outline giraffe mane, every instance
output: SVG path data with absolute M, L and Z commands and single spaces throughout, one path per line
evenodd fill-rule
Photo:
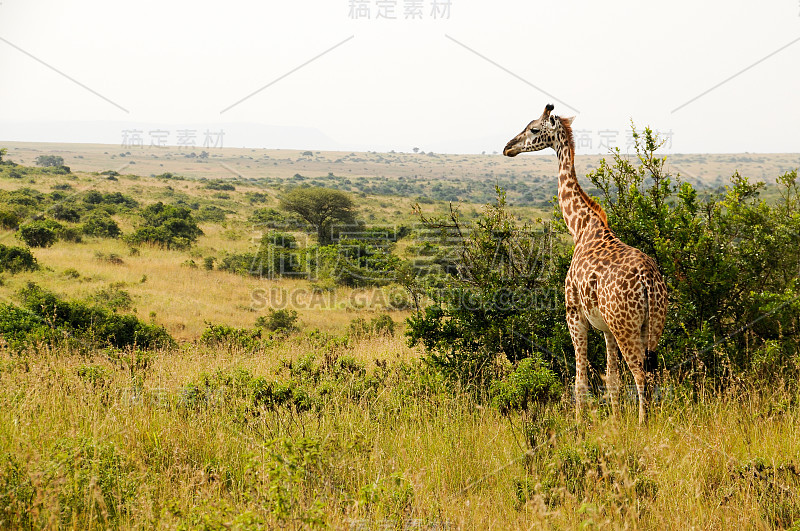
M 581 196 L 587 205 L 598 217 L 603 224 L 608 228 L 608 223 L 607 216 L 603 208 L 578 185 L 578 189 Z M 558 117 L 561 124 L 565 131 L 567 139 L 567 143 L 570 149 L 571 164 L 573 173 L 575 172 L 574 159 L 575 150 L 574 143 L 573 134 L 570 121 L 564 118 Z

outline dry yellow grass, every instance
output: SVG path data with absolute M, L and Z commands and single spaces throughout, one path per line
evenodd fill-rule
M 420 353 L 407 348 L 401 339 L 371 339 L 344 347 L 331 347 L 299 336 L 257 354 L 194 347 L 172 352 L 149 353 L 148 364 L 134 369 L 102 351 L 88 357 L 57 349 L 22 358 L 3 355 L 0 397 L 0 455 L 13 456 L 15 476 L 5 456 L 0 462 L 0 482 L 5 484 L 5 523 L 24 502 L 33 522 L 89 529 L 108 526 L 207 529 L 277 527 L 306 528 L 311 515 L 333 529 L 383 528 L 516 529 L 542 528 L 731 529 L 780 527 L 790 524 L 800 482 L 793 472 L 777 472 L 799 456 L 797 399 L 788 390 L 743 391 L 735 396 L 703 396 L 691 401 L 678 395 L 656 407 L 650 425 L 640 429 L 632 406 L 620 422 L 605 417 L 603 411 L 587 426 L 576 430 L 571 421 L 571 407 L 565 402 L 548 413 L 561 426 L 544 446 L 527 455 L 519 432 L 496 412 L 437 382 L 411 365 Z M 351 357 L 363 364 L 367 371 L 340 374 L 336 388 L 311 411 L 244 407 L 251 403 L 219 391 L 192 403 L 191 386 L 222 375 L 248 374 L 270 381 L 305 381 L 285 368 L 289 361 L 296 367 L 311 354 L 313 367 L 322 368 L 322 387 L 338 358 Z M 276 455 L 295 463 L 297 448 L 274 447 L 273 440 L 308 441 L 319 451 L 300 476 L 275 475 Z M 562 456 L 573 455 L 590 466 L 574 476 Z M 276 480 L 286 487 L 285 513 L 275 507 Z M 372 376 L 380 379 L 378 386 L 351 393 Z M 764 478 L 750 464 L 760 461 Z

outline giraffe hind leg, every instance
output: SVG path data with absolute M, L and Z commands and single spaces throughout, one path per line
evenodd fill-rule
M 606 355 L 607 359 L 606 370 L 606 386 L 611 404 L 612 412 L 615 417 L 619 418 L 620 414 L 619 392 L 620 388 L 619 361 L 619 349 L 616 340 L 610 331 L 604 333 L 606 344 Z
M 618 337 L 617 339 L 620 349 L 628 367 L 633 375 L 637 391 L 639 406 L 639 423 L 642 424 L 646 423 L 648 406 L 647 391 L 647 376 L 644 369 L 645 359 L 645 344 L 638 335 L 634 335 L 626 337 Z

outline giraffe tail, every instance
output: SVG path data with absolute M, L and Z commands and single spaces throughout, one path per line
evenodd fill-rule
M 655 332 L 652 320 L 651 308 L 657 296 L 654 292 L 652 282 L 645 278 L 643 281 L 645 288 L 646 337 L 644 365 L 644 370 L 646 374 L 651 374 L 657 370 L 658 366 L 658 358 L 656 348 L 659 337 Z

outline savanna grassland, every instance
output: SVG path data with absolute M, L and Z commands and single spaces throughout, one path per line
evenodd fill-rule
M 766 529 L 800 527 L 800 407 L 796 377 L 799 358 L 768 358 L 797 325 L 789 316 L 747 372 L 722 371 L 722 380 L 695 362 L 690 372 L 666 372 L 647 426 L 639 427 L 633 398 L 624 399 L 622 419 L 613 419 L 601 398 L 595 398 L 587 422 L 575 424 L 567 372 L 522 372 L 525 363 L 501 348 L 491 353 L 492 375 L 501 385 L 481 390 L 442 371 L 419 340 L 409 347 L 409 317 L 417 315 L 408 263 L 446 270 L 453 257 L 435 246 L 419 219 L 449 215 L 449 202 L 459 202 L 462 222 L 492 219 L 496 183 L 508 190 L 508 213 L 521 223 L 551 218 L 553 157 L 505 159 L 492 155 L 388 154 L 225 149 L 193 154 L 171 148 L 122 149 L 118 147 L 8 143 L 4 158 L 20 166 L 0 165 L 0 245 L 23 249 L 3 256 L 0 290 L 0 528 L 308 529 L 535 529 L 539 528 Z M 360 231 L 380 238 L 321 246 L 312 231 L 282 207 L 281 199 L 295 186 L 329 187 L 352 195 Z M 734 170 L 769 180 L 798 166 L 797 155 L 682 155 L 671 162 L 702 191 L 726 185 Z M 540 400 L 526 394 L 504 401 L 497 389 L 540 391 L 527 377 L 548 381 Z M 40 155 L 63 157 L 56 166 L 34 167 Z M 598 168 L 598 160 L 579 159 L 578 174 Z M 687 349 L 697 358 L 702 350 L 694 335 Z M 764 196 L 780 197 L 779 189 L 766 187 Z M 594 367 L 594 382 L 601 382 L 601 365 Z

